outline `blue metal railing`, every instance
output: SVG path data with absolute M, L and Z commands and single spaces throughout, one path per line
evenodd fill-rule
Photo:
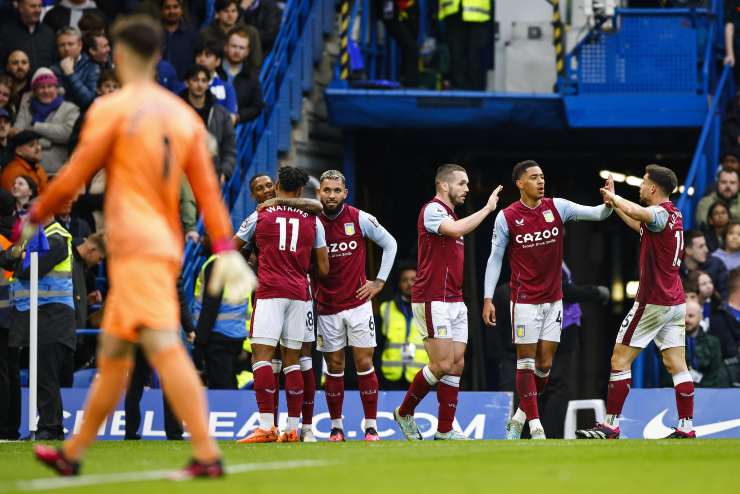
M 237 127 L 237 158 L 234 174 L 222 189 L 224 199 L 231 213 L 232 224 L 236 227 L 255 206 L 246 183 L 248 178 L 258 173 L 276 174 L 279 153 L 289 151 L 291 143 L 291 123 L 301 119 L 302 93 L 312 90 L 313 84 L 313 65 L 320 60 L 323 49 L 323 35 L 333 32 L 334 6 L 333 0 L 289 0 L 285 9 L 279 34 L 272 50 L 262 65 L 260 80 L 265 108 L 259 117 Z M 188 242 L 185 249 L 182 272 L 185 294 L 191 299 L 196 275 L 205 260 L 201 245 Z M 198 232 L 203 232 L 203 219 L 198 222 Z

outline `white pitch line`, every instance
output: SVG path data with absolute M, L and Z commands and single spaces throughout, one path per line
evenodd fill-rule
M 44 478 L 17 482 L 15 488 L 22 491 L 39 491 L 119 483 L 125 483 L 168 479 L 173 475 L 174 470 L 156 470 L 150 471 L 89 475 L 84 475 L 77 477 Z M 331 462 L 320 460 L 296 460 L 291 461 L 241 464 L 226 466 L 226 473 L 235 474 L 255 471 L 276 470 L 326 466 Z

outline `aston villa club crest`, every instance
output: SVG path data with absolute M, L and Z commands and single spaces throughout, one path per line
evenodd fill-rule
M 543 210 L 543 215 L 546 222 L 551 223 L 555 221 L 554 216 L 551 210 L 545 210 L 544 212 Z
M 525 336 L 526 329 L 525 325 L 517 325 L 516 328 L 516 333 L 517 337 L 522 338 Z
M 353 236 L 355 233 L 355 227 L 354 223 L 345 223 L 344 226 L 344 230 L 346 235 L 349 236 Z

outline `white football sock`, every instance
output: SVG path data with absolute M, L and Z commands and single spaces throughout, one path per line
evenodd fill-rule
M 519 408 L 518 407 L 515 413 L 512 417 L 512 421 L 513 420 L 522 424 L 524 424 L 526 420 L 526 415 L 524 411 Z
M 606 425 L 607 425 L 612 428 L 618 428 L 619 426 L 619 415 L 613 414 L 607 414 L 606 417 L 605 421 Z
M 292 431 L 297 430 L 300 424 L 300 417 L 290 417 L 289 415 L 287 423 L 287 429 L 288 431 Z
M 365 422 L 365 429 L 372 428 L 377 429 L 376 419 L 366 419 Z
M 343 422 L 341 418 L 339 419 L 331 419 L 331 427 L 334 428 L 342 429 L 343 431 Z
M 543 427 L 541 423 L 539 418 L 537 418 L 529 421 L 529 425 L 530 431 L 537 429 L 543 429 Z
M 691 432 L 693 429 L 693 422 L 692 418 L 683 418 L 678 421 L 678 430 L 679 430 L 686 433 Z
M 271 430 L 274 425 L 274 413 L 260 413 L 260 417 L 259 421 L 261 429 L 267 430 Z

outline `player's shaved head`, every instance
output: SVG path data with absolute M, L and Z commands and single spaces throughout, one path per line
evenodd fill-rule
M 678 182 L 677 176 L 673 171 L 666 167 L 654 164 L 652 164 L 647 166 L 645 170 L 647 178 L 661 189 L 667 197 L 676 189 Z
M 512 171 L 512 178 L 513 182 L 519 181 L 529 168 L 536 167 L 542 167 L 536 161 L 532 160 L 525 160 L 520 162 L 516 163 Z
M 163 33 L 160 24 L 150 17 L 145 15 L 135 15 L 124 17 L 115 22 L 111 31 L 111 36 L 114 44 L 120 43 L 124 45 L 143 60 L 147 61 L 159 56 L 163 42 Z
M 278 168 L 278 186 L 282 191 L 291 193 L 296 192 L 303 188 L 308 182 L 309 178 L 307 173 L 303 170 L 294 166 L 285 165 Z
M 435 179 L 435 183 L 443 183 L 441 182 L 449 183 L 453 180 L 454 172 L 460 172 L 467 173 L 466 169 L 460 165 L 454 164 L 443 164 L 437 168 Z

